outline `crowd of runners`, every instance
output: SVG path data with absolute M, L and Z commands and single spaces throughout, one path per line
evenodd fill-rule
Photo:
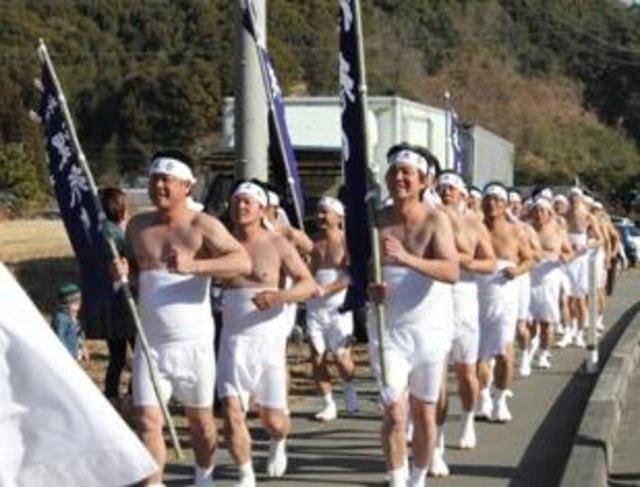
M 460 448 L 472 449 L 482 444 L 473 423 L 478 416 L 501 424 L 513 419 L 509 404 L 514 375 L 529 376 L 533 370 L 552 367 L 551 345 L 584 347 L 588 298 L 597 300 L 599 330 L 603 330 L 606 276 L 618 247 L 618 236 L 601 202 L 593 200 L 578 186 L 555 196 L 549 188 L 537 187 L 529 197 L 496 181 L 481 189 L 466 185 L 461 176 L 451 171 L 440 171 L 437 159 L 424 148 L 402 144 L 389 148 L 385 181 L 389 196 L 380 209 L 379 228 L 383 282 L 369 285 L 370 303 L 384 305 L 386 317 L 380 344 L 373 312 L 367 321 L 371 370 L 378 382 L 382 451 L 386 461 L 388 482 L 393 486 L 422 486 L 427 475 L 447 476 L 443 428 L 447 410 L 446 377 L 448 365 L 455 371 L 463 412 Z M 290 433 L 286 344 L 295 323 L 296 304 L 306 302 L 306 331 L 310 339 L 314 376 L 323 405 L 314 417 L 320 421 L 334 421 L 340 412 L 332 393 L 328 357 L 336 363 L 343 385 L 345 414 L 359 410 L 352 355 L 353 318 L 340 310 L 349 284 L 348 261 L 343 224 L 346 209 L 336 197 L 322 196 L 317 209 L 318 238 L 313 240 L 283 220 L 278 197 L 269 186 L 254 180 L 238 182 L 230 193 L 228 225 L 189 203 L 195 178 L 186 158 L 177 153 L 158 153 L 150 168 L 149 194 L 156 210 L 133 216 L 127 225 L 128 256 L 113 263 L 113 279 L 128 276 L 137 286 L 139 313 L 159 378 L 162 400 L 177 399 L 185 406 L 195 457 L 195 486 L 213 486 L 214 457 L 217 441 L 213 415 L 214 385 L 222 404 L 226 442 L 238 471 L 237 487 L 256 486 L 246 412 L 254 408 L 271 440 L 266 468 L 269 478 L 287 475 L 287 437 Z M 161 485 L 166 453 L 162 432 L 163 419 L 141 351 L 136 345 L 133 363 L 133 395 L 141 438 L 161 468 L 146 485 Z M 218 355 L 213 352 L 214 328 L 210 298 L 212 285 L 222 288 L 222 325 Z M 597 296 L 589 297 L 589 260 L 595 260 Z M 383 353 L 385 373 L 380 368 Z

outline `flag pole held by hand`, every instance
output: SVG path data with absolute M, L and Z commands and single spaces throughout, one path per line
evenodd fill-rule
M 86 188 L 90 194 L 98 215 L 99 225 L 102 230 L 101 235 L 105 241 L 112 261 L 120 257 L 113 240 L 105 231 L 105 225 L 106 217 L 98 193 L 97 188 L 80 143 L 63 93 L 52 62 L 50 58 L 44 41 L 40 38 L 37 52 L 40 60 L 47 70 L 55 89 L 56 102 L 59 106 L 66 124 L 66 135 L 76 152 L 78 162 L 86 180 Z M 127 277 L 121 277 L 116 286 L 122 289 L 127 304 L 127 308 L 137 331 L 137 340 L 142 352 L 149 371 L 154 392 L 169 430 L 171 442 L 178 459 L 183 459 L 184 457 L 173 421 L 168 411 L 167 404 L 163 401 L 158 383 L 156 368 L 150 356 L 148 341 L 142 327 Z M 49 95 L 45 92 L 43 96 Z

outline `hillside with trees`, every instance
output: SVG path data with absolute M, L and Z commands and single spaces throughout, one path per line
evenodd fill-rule
M 640 11 L 617 0 L 370 0 L 363 2 L 368 76 L 371 94 L 396 94 L 442 107 L 444 90 L 449 88 L 462 121 L 481 124 L 516 143 L 516 181 L 520 184 L 549 182 L 570 183 L 576 175 L 594 189 L 623 197 L 640 186 Z M 144 165 L 151 150 L 159 146 L 186 148 L 197 156 L 217 135 L 223 97 L 232 95 L 233 31 L 230 0 L 3 0 L 0 27 L 0 200 L 27 211 L 42 204 L 47 189 L 39 128 L 28 119 L 28 110 L 37 106 L 37 94 L 32 81 L 40 72 L 35 50 L 39 36 L 46 40 L 71 106 L 83 147 L 100 181 L 111 181 Z M 334 95 L 337 91 L 337 0 L 268 0 L 269 45 L 285 94 Z

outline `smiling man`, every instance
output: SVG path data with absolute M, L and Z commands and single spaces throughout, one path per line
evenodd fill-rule
M 149 343 L 151 357 L 158 372 L 162 400 L 167 402 L 172 395 L 184 404 L 195 452 L 195 486 L 212 486 L 213 456 L 216 444 L 216 431 L 212 414 L 215 367 L 213 352 L 214 329 L 209 296 L 210 278 L 227 279 L 250 272 L 251 264 L 246 252 L 217 219 L 209 215 L 189 209 L 188 201 L 195 179 L 184 154 L 172 151 L 155 154 L 149 175 L 149 196 L 155 207 L 155 211 L 136 215 L 130 221 L 125 236 L 134 256 L 131 265 L 123 258 L 115 262 L 114 273 L 123 278 L 133 271 L 139 289 L 139 309 L 142 326 Z M 143 441 L 162 470 L 166 459 L 166 449 L 162 434 L 163 418 L 139 344 L 135 344 L 133 366 L 133 400 L 138 412 L 140 433 Z M 146 480 L 148 485 L 161 485 L 161 473 Z
M 384 348 L 387 382 L 383 385 L 379 363 L 377 337 L 374 330 L 369 330 L 372 369 L 378 378 L 384 413 L 381 436 L 392 487 L 406 484 L 404 463 L 406 455 L 406 422 L 408 409 L 413 420 L 414 432 L 412 441 L 413 463 L 408 486 L 423 486 L 428 464 L 433 452 L 436 436 L 435 404 L 437 400 L 451 338 L 453 322 L 452 284 L 459 276 L 458 256 L 450 221 L 443 211 L 430 208 L 421 202 L 422 193 L 426 188 L 428 165 L 421 152 L 402 146 L 389 149 L 386 183 L 394 204 L 385 208 L 380 216 L 383 284 L 372 284 L 369 290 L 372 301 L 385 303 L 387 319 L 384 331 Z
M 255 475 L 251 459 L 251 439 L 245 419 L 252 398 L 257 405 L 260 419 L 270 438 L 270 447 L 266 473 L 270 477 L 283 477 L 287 465 L 286 440 L 290 427 L 287 409 L 286 358 L 286 329 L 290 326 L 287 305 L 305 300 L 311 296 L 315 288 L 313 277 L 293 245 L 277 232 L 267 230 L 264 225 L 265 211 L 268 204 L 267 192 L 260 183 L 245 180 L 234 187 L 231 200 L 231 217 L 234 235 L 250 255 L 253 269 L 251 273 L 224 280 L 223 305 L 223 327 L 219 362 L 218 392 L 223 401 L 225 421 L 225 433 L 233 459 L 239 470 L 239 487 L 251 487 L 255 486 Z M 285 288 L 285 278 L 290 278 L 291 284 Z

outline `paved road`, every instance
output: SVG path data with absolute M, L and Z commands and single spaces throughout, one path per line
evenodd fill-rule
M 580 417 L 595 381 L 593 377 L 579 371 L 586 352 L 581 349 L 554 350 L 552 369 L 545 371 L 537 371 L 529 378 L 516 380 L 513 388 L 515 395 L 511 402 L 514 421 L 506 426 L 480 422 L 477 428 L 479 447 L 472 451 L 462 451 L 455 448 L 459 433 L 460 405 L 455 393 L 455 385 L 450 376 L 448 388 L 451 399 L 450 414 L 447 423 L 447 460 L 453 475 L 449 479 L 428 480 L 429 485 L 446 486 L 554 486 L 559 482 Z M 299 398 L 293 413 L 293 434 L 289 444 L 290 466 L 286 479 L 268 482 L 263 475 L 267 440 L 256 422 L 252 422 L 252 436 L 254 440 L 254 461 L 259 483 L 272 486 L 339 486 L 349 485 L 372 486 L 384 485 L 384 465 L 378 439 L 380 420 L 376 410 L 374 385 L 365 372 L 357 379 L 363 405 L 363 411 L 351 418 L 342 418 L 330 424 L 318 424 L 308 419 L 318 406 L 317 399 L 307 396 Z M 635 303 L 640 295 L 640 270 L 626 272 L 621 279 L 604 318 L 609 326 L 604 342 L 609 348 L 621 331 L 612 326 L 625 311 Z M 218 451 L 217 486 L 232 486 L 235 472 L 224 446 Z M 167 485 L 184 485 L 190 482 L 191 468 L 185 463 L 168 465 Z M 640 441 L 636 434 L 636 452 Z

